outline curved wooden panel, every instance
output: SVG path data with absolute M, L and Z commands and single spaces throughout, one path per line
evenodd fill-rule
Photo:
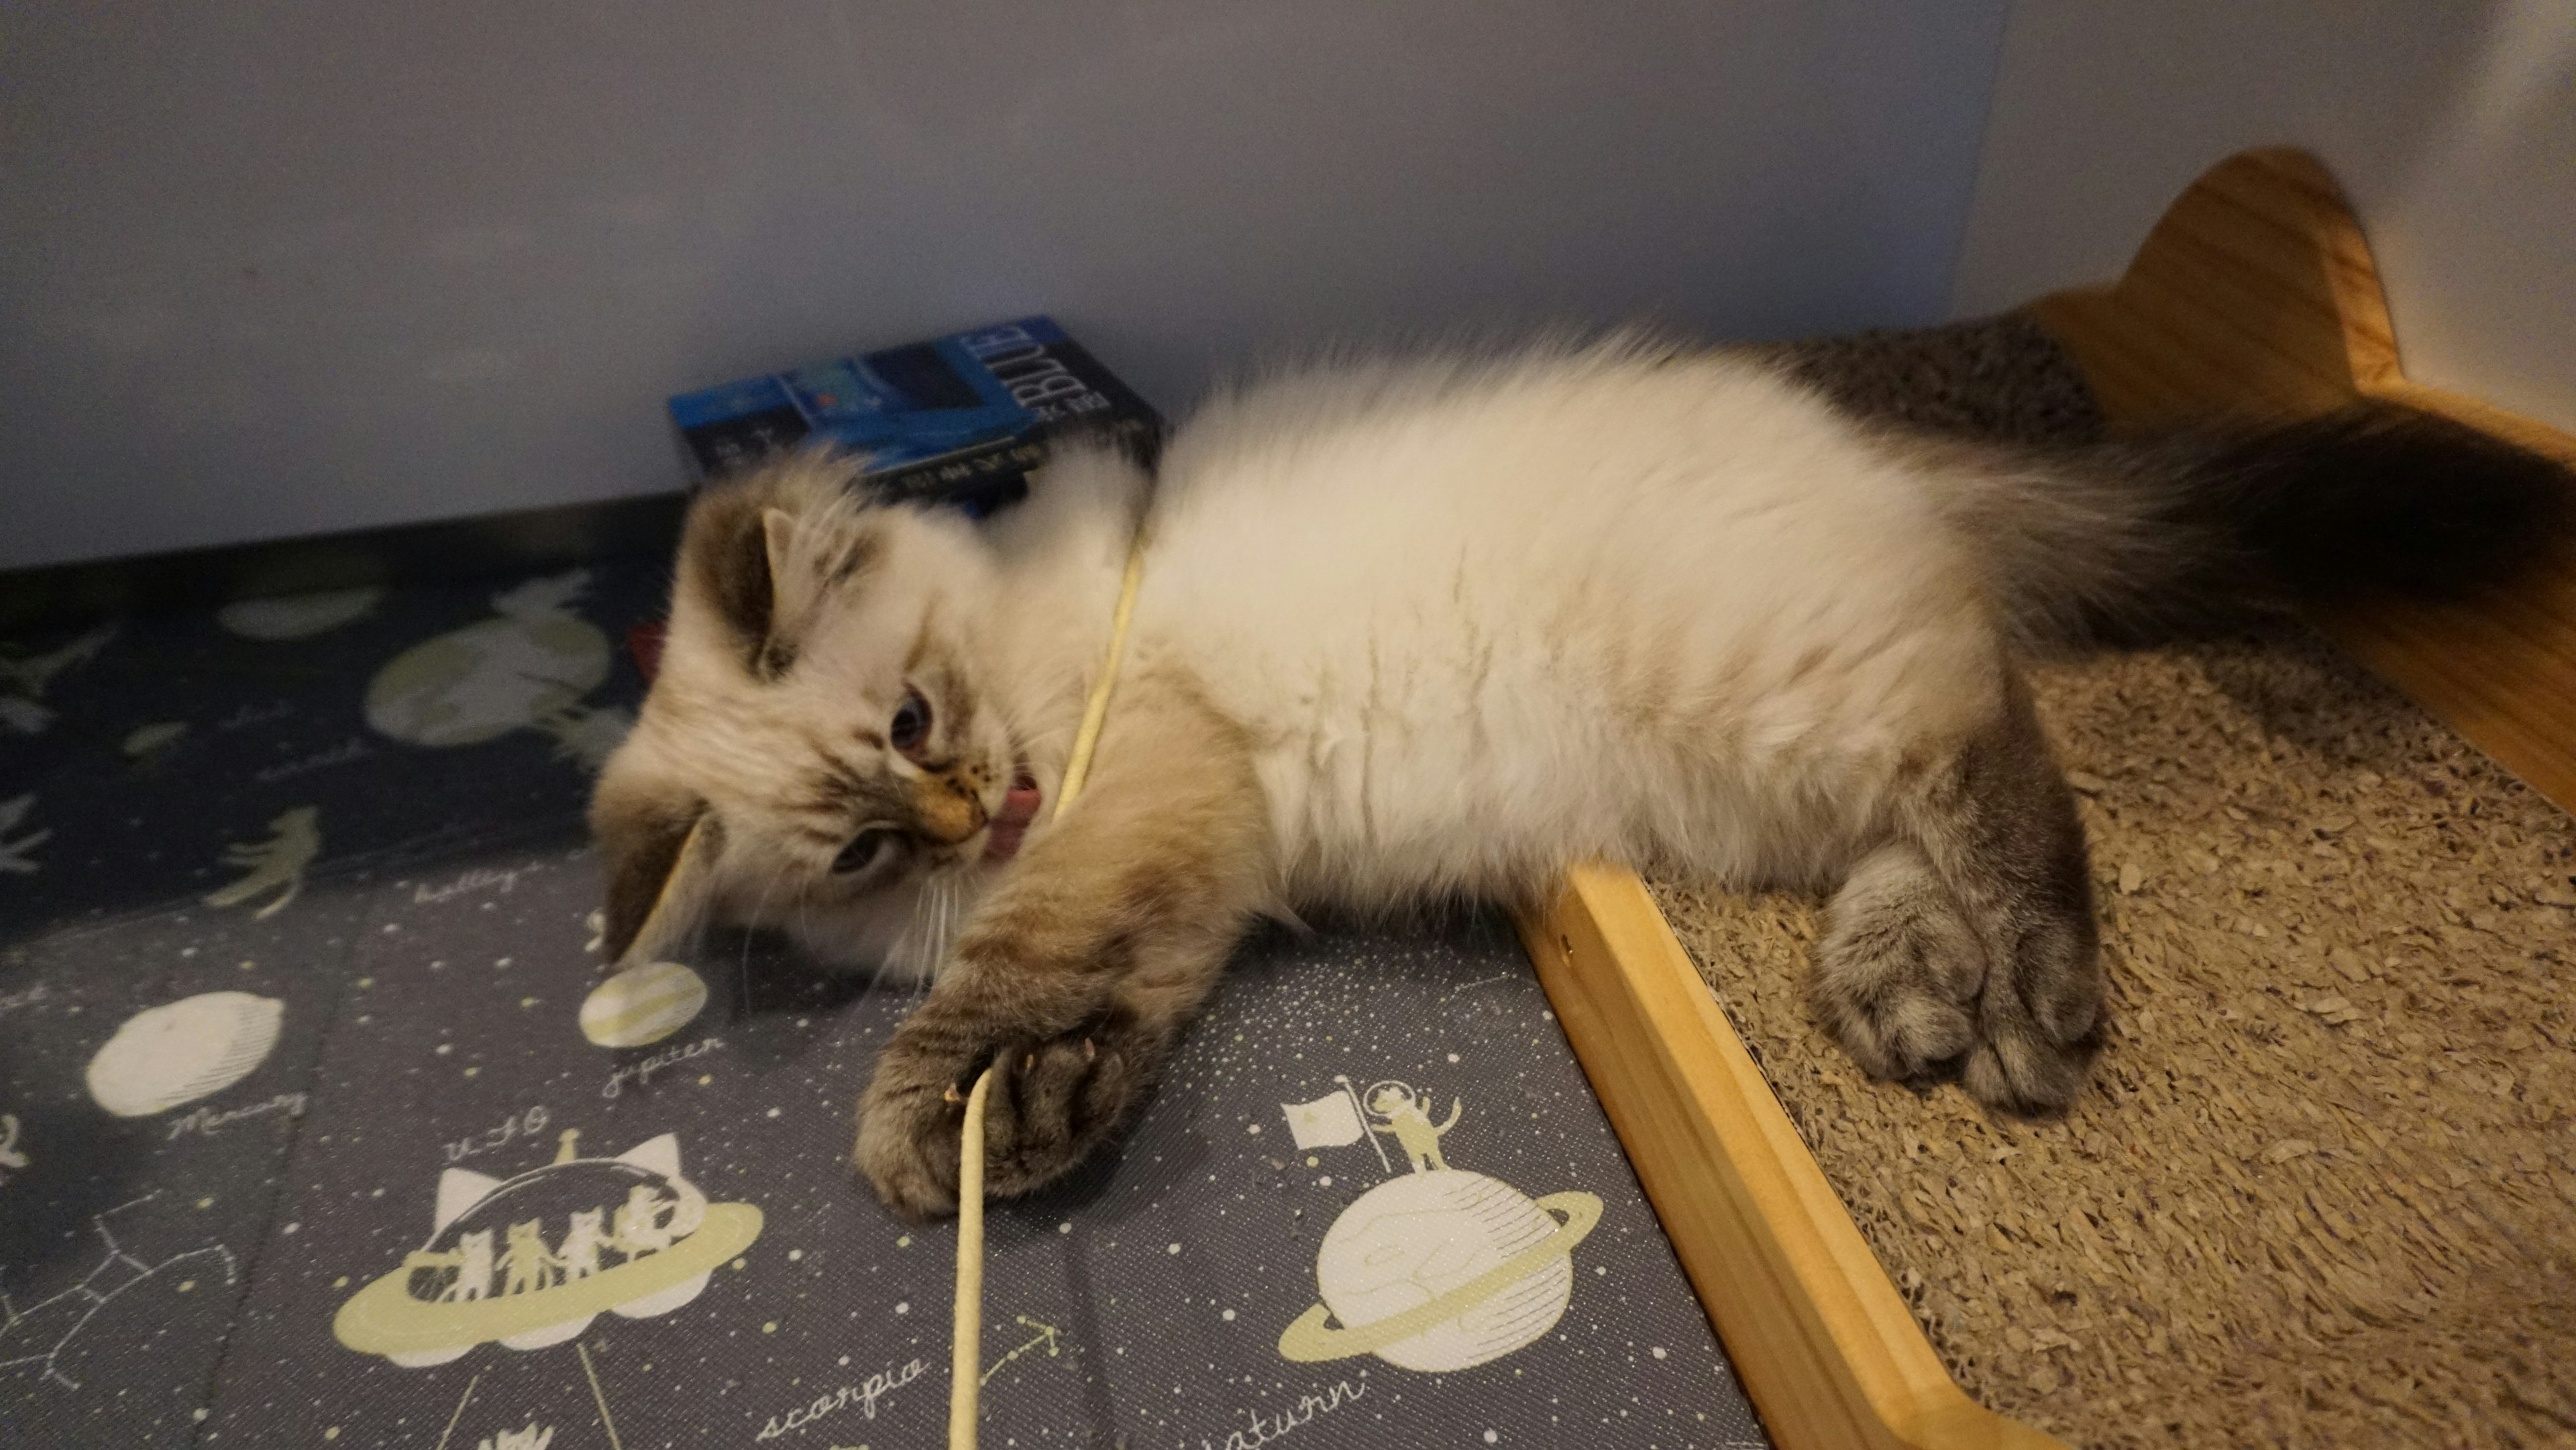
M 2376 271 L 2362 234 L 2323 167 L 2301 151 L 2272 149 L 2242 153 L 2213 168 L 2170 206 L 2116 284 L 2050 295 L 2030 309 L 2076 356 L 2113 421 L 2132 425 L 2206 416 L 2213 411 L 2295 415 L 2327 411 L 2351 400 L 2362 383 L 2395 376 L 2396 352 Z
M 2367 239 L 2323 166 L 2301 151 L 2268 149 L 2238 154 L 2208 172 L 2170 206 L 2116 284 L 2053 294 L 2029 309 L 2075 356 L 2115 426 L 2150 425 L 2212 414 L 2302 416 L 2330 410 L 2365 395 L 2406 401 L 2576 464 L 2576 438 L 2544 424 L 2405 380 Z M 2345 648 L 2558 805 L 2576 811 L 2576 556 L 2467 600 L 2437 605 L 2385 602 L 2321 613 L 2315 621 Z

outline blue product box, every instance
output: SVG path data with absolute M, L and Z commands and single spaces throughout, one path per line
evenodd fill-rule
M 1099 430 L 1150 456 L 1164 426 L 1159 415 L 1049 318 L 1037 316 L 674 396 L 668 406 L 700 482 L 740 470 L 779 450 L 822 442 L 868 456 L 868 484 L 886 498 L 949 501 L 981 515 L 1026 495 L 1025 472 L 1044 460 L 1050 441 L 1070 429 Z

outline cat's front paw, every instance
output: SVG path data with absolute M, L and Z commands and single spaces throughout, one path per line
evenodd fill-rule
M 889 1210 L 909 1219 L 926 1220 L 950 1214 L 956 1209 L 959 1178 L 959 1142 L 966 1092 L 944 1068 L 944 1055 L 924 1052 L 905 1043 L 900 1033 L 882 1055 L 859 1105 L 854 1161 Z
M 1115 1007 L 1065 1033 L 1044 1039 L 1012 1038 L 948 1020 L 933 1006 L 906 1022 L 886 1048 L 860 1105 L 855 1161 L 890 1210 L 915 1220 L 943 1216 L 956 1210 L 960 1175 L 960 1141 L 967 1097 L 976 1076 L 989 1064 L 995 1072 L 985 1108 L 986 1194 L 1011 1197 L 1041 1187 L 1074 1169 L 1119 1128 L 1154 1081 L 1169 1050 L 1172 1034 Z

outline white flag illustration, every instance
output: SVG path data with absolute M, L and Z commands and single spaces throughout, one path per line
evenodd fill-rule
M 1366 1130 L 1348 1094 L 1337 1092 L 1306 1103 L 1281 1105 L 1296 1145 L 1299 1149 L 1350 1145 L 1366 1137 Z

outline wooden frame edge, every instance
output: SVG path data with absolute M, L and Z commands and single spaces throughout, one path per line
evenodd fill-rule
M 1520 935 L 1559 1018 L 1743 1384 L 1780 1450 L 2063 1450 L 2061 1442 L 1979 1406 L 1955 1385 L 1635 873 L 1621 869 L 1581 866 L 1567 873 L 1552 904 L 1515 914 Z

